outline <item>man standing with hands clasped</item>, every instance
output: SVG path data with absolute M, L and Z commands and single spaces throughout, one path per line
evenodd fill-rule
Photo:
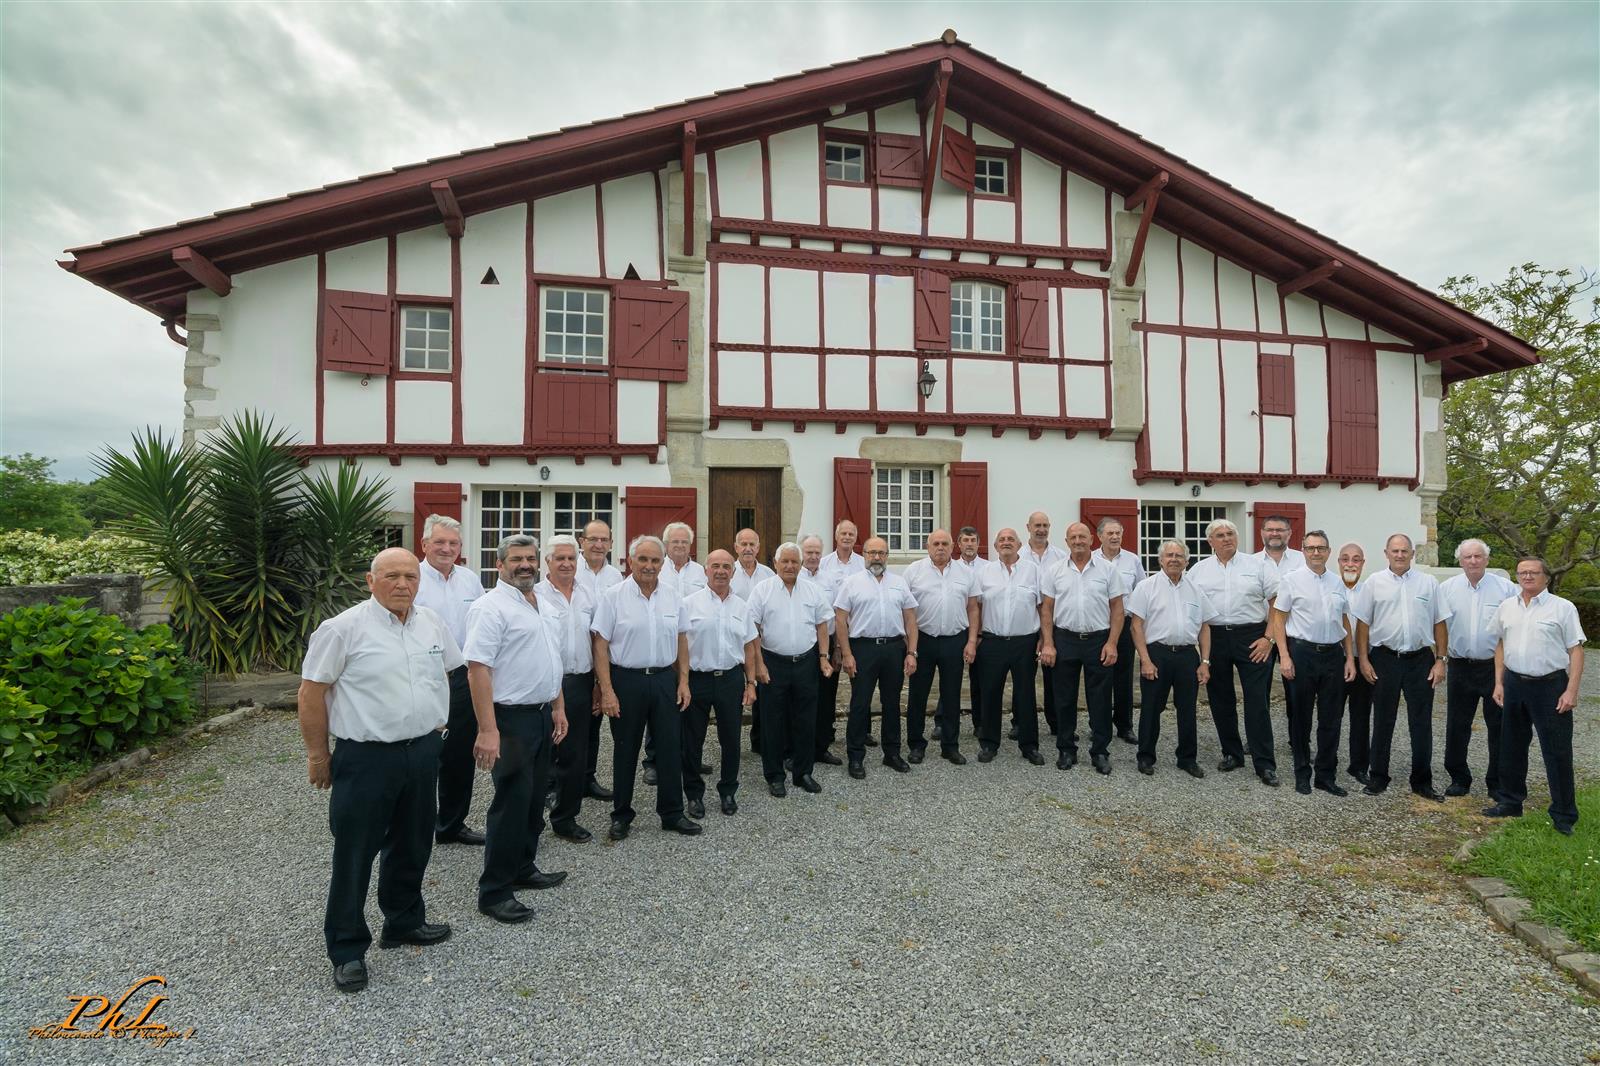
M 782 543 L 773 557 L 778 576 L 756 587 L 749 600 L 750 617 L 759 631 L 761 651 L 751 662 L 765 688 L 769 716 L 762 746 L 763 773 L 773 797 L 786 796 L 784 750 L 791 753 L 790 767 L 795 785 L 812 794 L 822 791 L 812 774 L 818 677 L 829 678 L 832 668 L 826 657 L 819 658 L 819 650 L 825 650 L 831 605 L 820 583 L 800 579 L 803 551 L 797 544 Z
M 709 554 L 705 567 L 707 585 L 683 599 L 688 630 L 690 703 L 684 722 L 682 767 L 688 816 L 703 819 L 705 784 L 701 770 L 705 736 L 711 715 L 714 711 L 720 750 L 720 774 L 717 786 L 724 814 L 731 814 L 736 808 L 743 709 L 754 702 L 756 687 L 755 642 L 758 634 L 746 602 L 731 593 L 730 585 L 735 563 L 731 553 L 718 548 Z
M 1282 573 L 1273 612 L 1273 628 L 1282 675 L 1295 695 L 1289 704 L 1290 738 L 1298 793 L 1309 795 L 1312 790 L 1313 765 L 1310 750 L 1311 719 L 1316 714 L 1315 787 L 1337 797 L 1349 794 L 1336 781 L 1340 729 L 1345 684 L 1355 677 L 1352 643 L 1346 618 L 1347 594 L 1342 579 L 1327 569 L 1331 545 L 1324 531 L 1307 532 L 1302 541 L 1307 565 Z
M 916 670 L 917 653 L 916 603 L 903 578 L 887 572 L 887 542 L 874 536 L 864 543 L 866 570 L 843 581 L 834 601 L 837 637 L 842 647 L 842 667 L 852 680 L 847 728 L 848 772 L 852 778 L 865 778 L 864 758 L 873 687 L 879 690 L 882 734 L 883 764 L 898 772 L 907 773 L 910 767 L 900 753 L 900 699 L 905 677 Z
M 1176 765 L 1196 779 L 1206 776 L 1197 762 L 1196 706 L 1199 687 L 1209 679 L 1211 638 L 1210 621 L 1216 614 L 1207 597 L 1186 571 L 1189 550 L 1180 540 L 1166 540 L 1159 548 L 1160 571 L 1142 580 L 1128 599 L 1127 609 L 1141 666 L 1141 706 L 1137 763 L 1140 774 L 1154 775 L 1161 720 L 1169 692 L 1173 695 L 1177 721 Z
M 1473 777 L 1467 756 L 1473 720 L 1481 700 L 1488 748 L 1485 782 L 1490 798 L 1497 794 L 1502 710 L 1495 698 L 1494 650 L 1497 640 L 1491 626 L 1501 602 L 1517 595 L 1517 587 L 1508 579 L 1487 572 L 1490 551 L 1483 540 L 1469 537 L 1458 545 L 1455 556 L 1463 571 L 1441 583 L 1440 594 L 1451 613 L 1447 623 L 1449 641 L 1444 766 L 1451 781 L 1444 794 L 1450 797 L 1469 795 Z
M 903 575 L 914 597 L 918 632 L 918 664 L 911 679 L 906 721 L 910 761 L 921 764 L 925 755 L 924 725 L 927 702 L 937 672 L 940 687 L 933 731 L 938 734 L 942 756 L 956 766 L 967 762 L 959 750 L 960 693 L 963 667 L 975 661 L 980 627 L 980 611 L 974 571 L 952 558 L 954 544 L 947 530 L 934 529 L 927 539 L 927 556 L 912 563 Z
M 1092 552 L 1093 537 L 1089 527 L 1082 522 L 1069 525 L 1066 535 L 1070 556 L 1046 570 L 1041 579 L 1042 664 L 1056 667 L 1055 684 L 1058 769 L 1069 770 L 1077 761 L 1078 682 L 1082 674 L 1090 727 L 1090 755 L 1096 771 L 1105 776 L 1111 772 L 1108 748 L 1112 729 L 1112 669 L 1117 660 L 1120 634 L 1124 624 L 1124 578 L 1117 569 Z

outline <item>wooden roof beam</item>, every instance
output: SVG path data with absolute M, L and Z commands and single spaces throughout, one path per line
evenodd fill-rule
M 1169 172 L 1162 170 L 1143 184 L 1125 203 L 1131 208 L 1134 204 L 1143 205 L 1127 268 L 1124 275 L 1123 284 L 1129 287 L 1133 285 L 1142 261 L 1150 225 L 1153 220 L 1162 191 L 1170 180 Z
M 1160 171 L 1125 199 L 1125 210 L 1132 211 L 1147 203 L 1153 204 L 1154 200 L 1170 181 L 1170 174 L 1166 171 Z
M 1327 279 L 1343 268 L 1344 264 L 1339 259 L 1330 259 L 1324 263 L 1291 279 L 1278 284 L 1277 289 L 1280 295 L 1286 297 Z
M 683 242 L 682 255 L 693 256 L 694 244 L 695 160 L 698 131 L 696 121 L 685 121 L 682 127 L 681 165 L 683 176 Z
M 1487 338 L 1480 336 L 1468 341 L 1429 350 L 1423 354 L 1428 361 L 1433 362 L 1455 359 L 1484 351 L 1488 346 Z
M 930 136 L 924 168 L 921 209 L 924 233 L 930 212 L 933 186 L 938 169 L 936 165 L 942 146 L 942 136 L 949 86 L 953 73 L 953 62 L 946 58 L 939 61 L 930 89 L 932 100 L 932 122 L 929 128 Z
M 464 234 L 465 218 L 449 179 L 439 179 L 429 183 L 434 201 L 443 220 L 446 233 L 453 238 L 459 238 Z
M 208 259 L 188 246 L 183 246 L 174 250 L 171 254 L 172 261 L 193 279 L 219 297 L 226 297 L 231 291 L 231 278 L 217 267 Z

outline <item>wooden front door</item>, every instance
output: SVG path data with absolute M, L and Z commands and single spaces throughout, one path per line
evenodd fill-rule
M 698 557 L 704 560 L 710 551 L 720 548 L 732 552 L 735 536 L 743 528 L 753 528 L 761 538 L 760 562 L 770 564 L 771 554 L 781 541 L 781 469 L 722 468 L 709 470 L 708 539 Z

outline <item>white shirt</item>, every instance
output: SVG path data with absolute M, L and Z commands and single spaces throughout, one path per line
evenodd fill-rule
M 731 593 L 747 601 L 754 588 L 767 581 L 776 577 L 775 571 L 764 564 L 757 562 L 753 572 L 747 573 L 740 563 L 736 560 L 730 585 Z
M 673 584 L 681 596 L 686 598 L 693 593 L 707 587 L 707 576 L 703 566 L 692 558 L 687 561 L 681 569 L 677 567 L 670 558 L 664 561 L 660 571 L 660 578 Z
M 1040 627 L 1039 606 L 1042 599 L 1038 566 L 1025 557 L 1020 557 L 1010 569 L 998 558 L 978 572 L 978 591 L 981 598 L 981 628 L 983 633 L 999 636 L 1020 636 L 1038 633 Z
M 1450 611 L 1439 591 L 1437 580 L 1412 568 L 1398 576 L 1386 568 L 1373 574 L 1359 585 L 1351 602 L 1351 613 L 1369 626 L 1369 648 L 1382 646 L 1399 654 L 1434 645 L 1434 625 L 1450 618 Z
M 834 600 L 834 607 L 849 613 L 849 638 L 887 638 L 905 635 L 904 609 L 915 609 L 916 602 L 902 576 L 886 572 L 880 580 L 864 571 L 847 577 L 841 584 Z
M 987 560 L 981 556 L 975 556 L 970 562 L 958 556 L 953 556 L 952 563 L 970 571 L 976 576 L 985 567 L 989 564 L 989 560 Z
M 1499 604 L 1506 599 L 1520 594 L 1517 586 L 1505 577 L 1485 572 L 1475 589 L 1464 573 L 1453 576 L 1440 584 L 1439 594 L 1452 613 L 1448 621 L 1448 654 L 1453 657 L 1483 660 L 1492 659 L 1498 636 L 1490 628 Z
M 821 579 L 805 580 L 804 567 L 791 590 L 781 579 L 763 583 L 753 591 L 749 601 L 751 617 L 760 628 L 762 648 L 775 654 L 794 656 L 803 654 L 817 644 L 816 626 L 833 618 L 832 602 Z
M 1276 596 L 1278 581 L 1275 573 L 1262 565 L 1257 557 L 1236 553 L 1225 566 L 1214 555 L 1201 559 L 1188 571 L 1188 575 L 1205 594 L 1216 612 L 1214 623 L 1224 625 L 1248 624 L 1265 621 L 1269 603 Z
M 831 637 L 835 631 L 835 618 L 831 606 L 839 585 L 846 575 L 843 569 L 824 570 L 819 563 L 818 572 L 814 574 L 802 566 L 799 572 L 798 581 L 815 583 L 822 591 L 827 607 L 827 632 Z
M 1307 567 L 1305 555 L 1299 550 L 1286 547 L 1280 560 L 1274 561 L 1264 549 L 1255 553 L 1251 557 L 1256 559 L 1279 580 L 1288 573 Z
M 1535 596 L 1531 603 L 1524 603 L 1521 592 L 1501 602 L 1495 612 L 1491 623 L 1495 636 L 1504 642 L 1504 663 L 1507 669 L 1526 676 L 1536 677 L 1568 669 L 1570 648 L 1586 640 L 1575 606 L 1569 601 L 1546 590 Z
M 1098 559 L 1115 566 L 1124 579 L 1124 594 L 1131 594 L 1134 589 L 1146 576 L 1146 572 L 1138 555 L 1128 550 L 1120 550 L 1115 557 L 1107 556 L 1102 548 L 1096 552 Z
M 1053 600 L 1053 622 L 1056 627 L 1077 632 L 1096 632 L 1109 629 L 1111 602 L 1124 595 L 1122 574 L 1112 564 L 1091 553 L 1081 571 L 1069 556 L 1046 572 L 1041 581 L 1041 596 Z
M 630 576 L 599 597 L 590 630 L 609 643 L 610 663 L 621 667 L 639 669 L 668 667 L 677 661 L 677 635 L 687 631 L 687 616 L 681 600 L 673 590 L 659 583 L 648 599 L 639 588 L 634 577 Z
M 403 623 L 374 598 L 363 601 L 321 623 L 311 637 L 302 666 L 302 678 L 330 686 L 326 698 L 330 734 L 344 740 L 394 742 L 418 737 L 447 724 L 450 694 L 447 672 L 464 664 L 460 649 L 443 620 L 432 610 L 413 606 Z
M 1274 606 L 1288 615 L 1285 625 L 1287 636 L 1319 644 L 1333 644 L 1342 642 L 1345 636 L 1345 617 L 1349 602 L 1349 595 L 1341 577 L 1328 568 L 1320 575 L 1303 565 L 1284 574 L 1278 585 L 1278 593 Z
M 1192 574 L 1186 573 L 1175 585 L 1164 572 L 1157 572 L 1143 579 L 1128 599 L 1127 612 L 1142 619 L 1146 643 L 1160 643 L 1179 646 L 1198 644 L 1201 626 L 1214 620 L 1215 611 L 1208 596 L 1192 579 Z
M 558 641 L 562 655 L 563 673 L 582 674 L 593 670 L 590 629 L 597 600 L 596 595 L 575 579 L 570 600 L 546 578 L 534 587 L 540 611 L 557 623 L 559 632 Z
M 1048 543 L 1043 553 L 1035 552 L 1030 542 L 1025 541 L 1021 547 L 1020 557 L 1034 563 L 1042 575 L 1049 572 L 1057 564 L 1068 557 L 1069 553 L 1062 547 Z
M 580 554 L 577 564 L 576 575 L 577 582 L 584 585 L 595 597 L 597 602 L 601 594 L 624 581 L 624 576 L 619 569 L 607 561 L 598 573 L 591 569 L 586 559 Z
M 563 671 L 560 623 L 544 613 L 510 582 L 502 580 L 468 611 L 465 659 L 490 667 L 494 703 L 505 704 L 538 704 L 552 702 L 561 694 Z
M 747 602 L 730 593 L 724 600 L 708 587 L 691 594 L 683 601 L 686 615 L 691 671 L 731 670 L 743 666 L 745 645 L 759 636 Z
M 431 563 L 424 561 L 420 567 L 420 579 L 413 605 L 429 608 L 440 616 L 459 645 L 464 644 L 467 611 L 474 601 L 484 595 L 485 590 L 477 573 L 467 567 L 454 564 L 448 577 L 437 570 Z
M 863 555 L 853 550 L 847 562 L 841 562 L 836 549 L 823 556 L 819 563 L 819 572 L 824 573 L 837 572 L 843 578 L 865 571 L 865 560 Z
M 917 627 L 923 633 L 937 637 L 951 636 L 964 632 L 969 628 L 967 609 L 968 598 L 976 594 L 976 577 L 973 570 L 952 559 L 942 571 L 925 557 L 910 564 L 904 572 L 903 577 L 916 602 Z

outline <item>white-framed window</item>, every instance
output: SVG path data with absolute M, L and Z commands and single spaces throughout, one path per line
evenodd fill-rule
M 605 365 L 607 358 L 607 293 L 603 290 L 542 286 L 541 291 L 542 309 L 540 351 L 543 362 L 575 365 Z
M 957 351 L 1003 354 L 1005 350 L 1005 290 L 1002 286 L 983 281 L 956 281 L 951 286 L 951 347 Z
M 990 156 L 978 155 L 975 160 L 974 181 L 975 192 L 999 196 L 1010 196 L 1009 169 L 1011 160 L 1005 156 Z
M 383 549 L 405 547 L 406 531 L 405 524 L 389 523 L 379 526 L 374 532 L 374 538 Z
M 939 468 L 927 467 L 876 466 L 874 472 L 875 491 L 873 527 L 874 535 L 884 538 L 891 554 L 909 554 L 925 551 L 927 539 L 937 524 L 937 488 L 940 476 Z
M 1139 554 L 1148 572 L 1160 571 L 1159 550 L 1162 542 L 1171 539 L 1182 541 L 1189 550 L 1189 567 L 1212 553 L 1206 534 L 1206 527 L 1215 519 L 1228 517 L 1228 506 L 1211 504 L 1169 504 L 1154 503 L 1142 505 L 1140 513 Z
M 482 582 L 486 588 L 493 588 L 498 579 L 498 545 L 505 537 L 516 534 L 531 534 L 544 543 L 540 532 L 543 527 L 542 496 L 540 490 L 514 489 L 485 489 L 481 491 L 478 517 L 479 549 L 478 565 Z
M 404 306 L 402 310 L 401 369 L 407 371 L 447 373 L 451 371 L 452 346 L 451 309 L 446 307 L 426 306 Z
M 552 494 L 553 513 L 549 527 L 553 534 L 569 534 L 581 539 L 583 527 L 593 520 L 605 521 L 613 529 L 613 562 L 618 556 L 618 548 L 625 553 L 626 545 L 616 544 L 615 492 L 608 490 L 577 490 L 557 489 Z
M 826 141 L 825 146 L 825 174 L 828 179 L 841 181 L 862 183 L 866 182 L 865 145 L 856 142 L 844 141 Z

